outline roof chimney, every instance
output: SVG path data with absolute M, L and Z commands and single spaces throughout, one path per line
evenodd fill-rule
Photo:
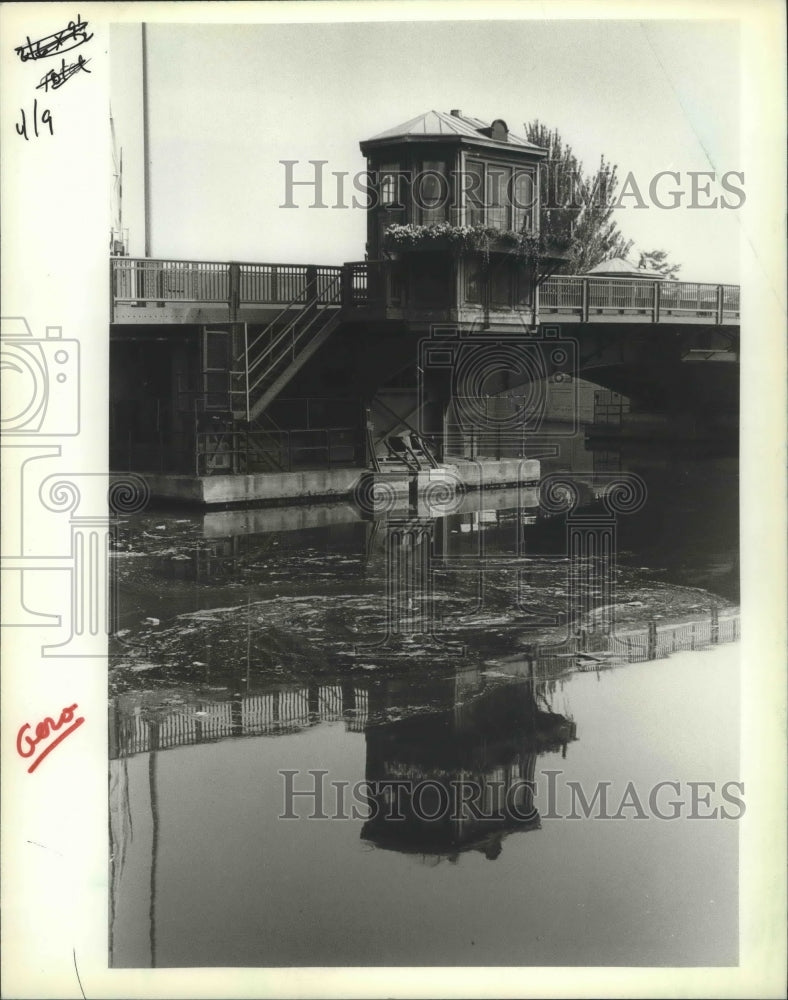
M 450 111 L 450 115 L 454 117 L 458 117 L 458 118 L 462 116 L 462 113 L 460 109 L 453 109 Z

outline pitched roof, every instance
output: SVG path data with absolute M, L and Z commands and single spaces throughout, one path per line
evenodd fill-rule
M 639 268 L 631 259 L 622 257 L 603 260 L 585 273 L 591 275 L 618 277 L 664 278 L 664 275 L 649 268 Z
M 423 135 L 428 136 L 457 135 L 475 138 L 487 138 L 481 131 L 491 127 L 491 123 L 466 115 L 448 113 L 430 110 L 410 120 L 374 136 L 367 141 L 371 142 L 384 139 Z M 507 144 L 536 150 L 542 148 L 509 131 Z

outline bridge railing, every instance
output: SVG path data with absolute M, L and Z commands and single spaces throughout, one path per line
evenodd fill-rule
M 305 297 L 312 281 L 320 302 L 328 302 L 331 289 L 339 273 L 343 276 L 343 305 L 347 307 L 368 305 L 380 298 L 378 262 L 352 262 L 343 266 L 199 261 L 113 257 L 111 261 L 112 296 L 115 304 L 155 301 L 169 303 L 226 303 L 234 301 L 241 305 L 284 305 Z M 540 289 L 540 308 L 546 313 L 571 315 L 585 322 L 599 316 L 619 314 L 641 316 L 652 322 L 674 318 L 695 318 L 715 323 L 739 319 L 740 291 L 738 285 L 569 275 L 558 275 L 545 280 Z
M 226 302 L 230 296 L 229 266 L 223 263 L 194 261 L 136 259 L 124 257 L 112 259 L 112 287 L 114 300 L 118 302 L 148 300 L 194 302 Z
M 608 278 L 588 276 L 558 275 L 548 279 L 541 285 L 539 301 L 541 310 L 570 314 L 587 321 L 596 315 L 627 314 L 644 314 L 653 322 L 672 317 L 708 318 L 711 323 L 738 318 L 740 306 L 740 290 L 738 285 L 670 281 L 634 278 Z
M 306 295 L 309 282 L 314 280 L 318 301 L 327 301 L 330 287 L 342 270 L 340 266 L 230 262 L 222 263 L 199 261 L 161 260 L 119 257 L 111 259 L 112 292 L 115 303 L 150 301 L 193 303 L 227 303 L 235 293 L 240 304 L 261 304 L 284 305 Z

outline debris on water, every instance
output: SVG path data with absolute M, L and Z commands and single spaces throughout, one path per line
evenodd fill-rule
M 153 617 L 147 617 L 144 619 L 144 623 L 156 626 L 160 625 L 160 619 Z
M 201 661 L 195 660 L 193 661 L 192 662 L 192 666 L 199 667 L 203 667 L 207 666 L 207 664 Z

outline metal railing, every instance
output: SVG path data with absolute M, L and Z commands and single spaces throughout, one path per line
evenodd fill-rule
M 159 301 L 182 302 L 225 302 L 229 300 L 230 290 L 229 265 L 215 262 L 140 259 L 122 257 L 112 259 L 112 287 L 115 302 Z
M 737 285 L 668 281 L 632 278 L 602 278 L 582 276 L 560 275 L 546 280 L 540 287 L 539 306 L 542 313 L 550 312 L 577 316 L 582 321 L 588 321 L 599 315 L 626 314 L 644 317 L 646 321 L 656 322 L 685 318 L 709 319 L 710 324 L 739 319 L 740 289 Z
M 245 412 L 247 420 L 257 416 L 274 397 L 278 387 L 283 388 L 286 374 L 295 370 L 302 364 L 337 323 L 342 292 L 342 269 L 321 276 L 319 272 L 306 286 L 305 295 L 307 299 L 299 310 L 288 308 L 280 326 L 279 318 L 273 322 L 251 343 L 245 345 L 243 362 L 246 375 L 246 393 Z M 308 298 L 310 291 L 314 291 L 313 297 Z
M 316 295 L 318 304 L 335 303 L 341 280 L 341 305 L 346 308 L 368 306 L 380 301 L 382 274 L 379 261 L 351 262 L 341 266 L 231 262 L 218 262 L 112 257 L 111 266 L 113 304 L 154 302 L 175 303 L 236 303 L 240 305 L 288 305 Z M 607 315 L 622 314 L 653 322 L 697 318 L 718 324 L 738 320 L 740 311 L 740 289 L 738 285 L 630 278 L 611 278 L 577 275 L 555 275 L 540 285 L 539 302 L 542 313 L 573 316 L 585 322 Z
M 119 257 L 111 259 L 113 299 L 117 303 L 132 303 L 149 301 L 174 302 L 226 303 L 236 293 L 239 303 L 285 305 L 305 294 L 313 276 L 318 302 L 324 303 L 329 300 L 329 290 L 342 274 L 342 266 L 230 262 L 226 263 Z
M 331 427 L 291 431 L 287 430 L 245 429 L 198 431 L 196 435 L 196 475 L 213 475 L 278 471 L 290 472 L 298 469 L 319 468 L 356 467 L 362 462 L 363 450 L 357 427 Z

